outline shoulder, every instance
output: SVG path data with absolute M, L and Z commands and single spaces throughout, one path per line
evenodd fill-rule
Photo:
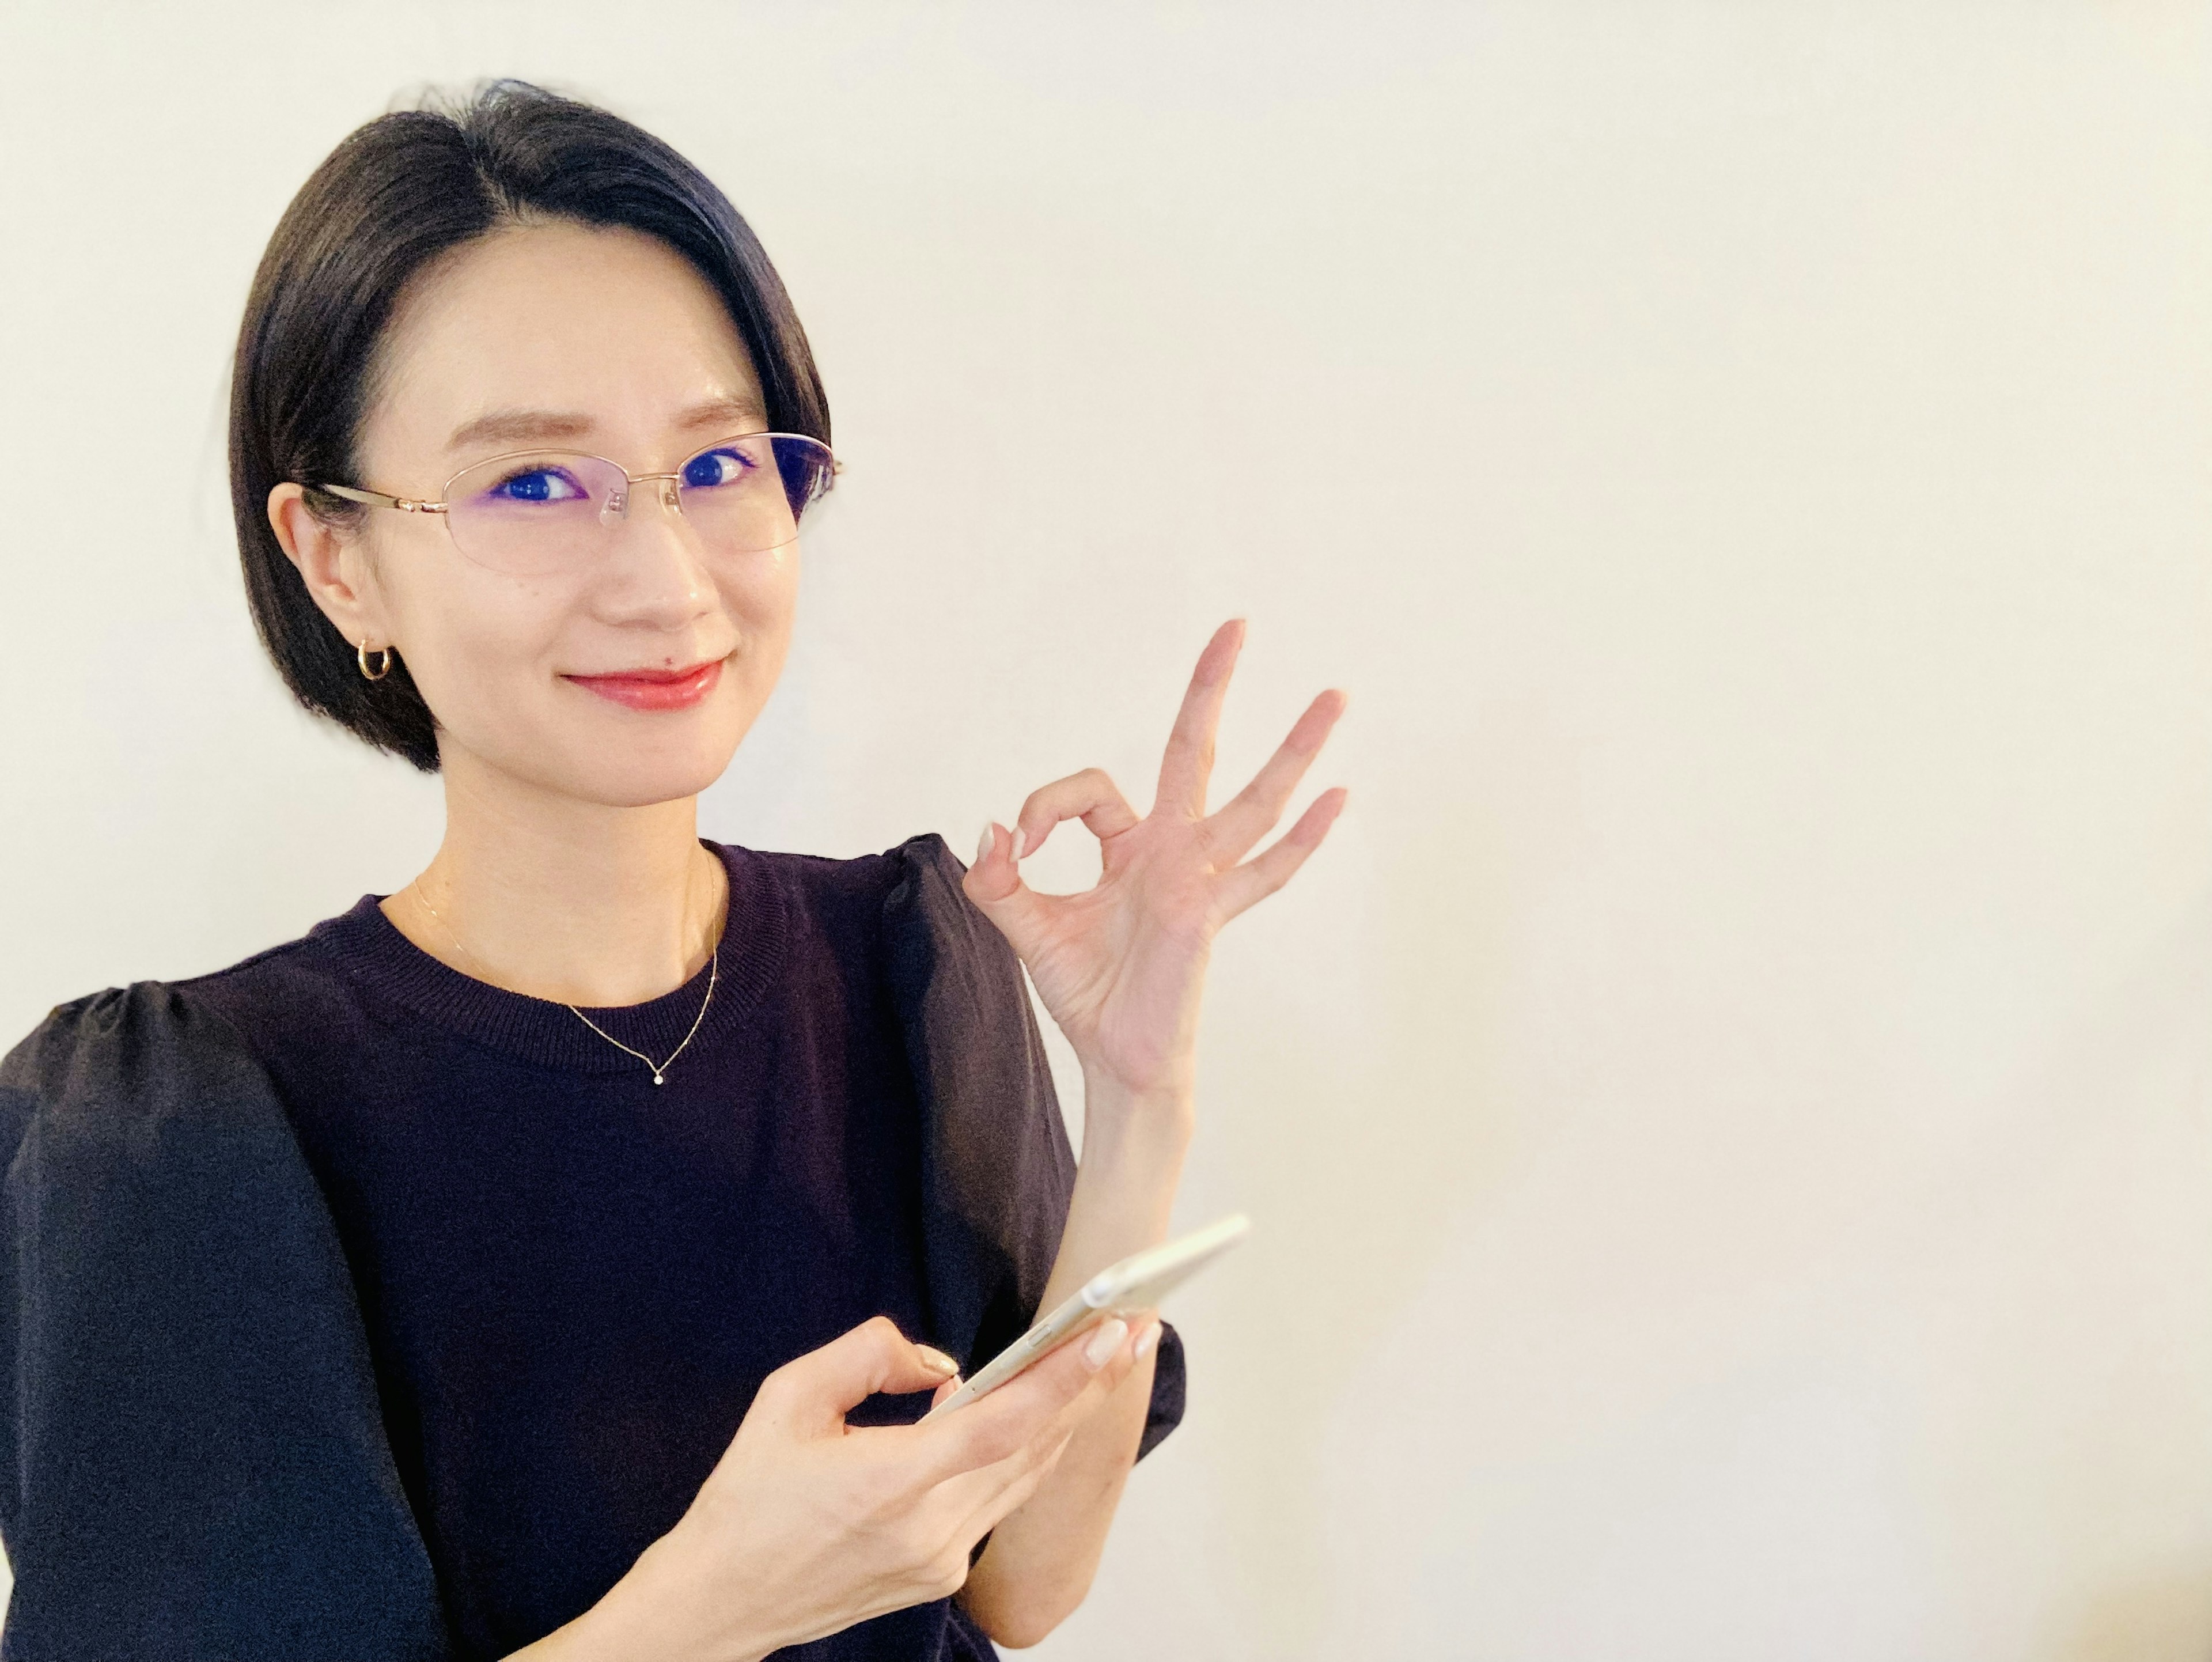
M 752 849 L 729 844 L 715 845 L 734 870 L 752 872 L 788 894 L 815 904 L 880 906 L 900 891 L 919 883 L 949 882 L 956 889 L 965 869 L 939 834 L 930 832 L 916 835 L 883 852 L 847 857 Z
M 846 860 L 722 847 L 735 883 L 758 883 L 779 894 L 799 928 L 815 928 L 837 946 L 871 962 L 883 979 L 917 1063 L 926 1074 L 941 1071 L 957 1057 L 961 1069 L 995 1071 L 1021 1096 L 1033 1095 L 1042 1075 L 1042 1049 L 1018 956 L 1000 933 L 968 898 L 962 886 L 966 868 L 939 834 L 916 835 L 883 852 Z
M 321 1030 L 351 995 L 331 946 L 376 898 L 367 895 L 349 912 L 324 920 L 299 937 L 259 949 L 222 968 L 182 978 L 142 980 L 93 992 L 58 1005 L 0 1061 L 0 1087 L 54 1097 L 65 1081 L 117 1081 L 190 1066 L 220 1068 L 264 1052 L 271 1030 L 291 1025 Z
M 134 1078 L 179 1067 L 215 1068 L 242 1047 L 235 1032 L 200 1000 L 186 995 L 191 984 L 146 980 L 105 989 L 58 1005 L 0 1060 L 0 1087 L 62 1100 L 82 1095 L 96 1082 Z
M 196 1030 L 226 1030 L 233 1038 L 264 1061 L 283 1056 L 301 1043 L 327 1044 L 357 1027 L 362 1015 L 363 989 L 358 978 L 343 972 L 341 941 L 358 935 L 361 926 L 358 906 L 351 912 L 319 924 L 305 936 L 259 951 L 225 968 L 166 984 L 176 1008 Z
M 939 833 L 918 834 L 884 851 L 848 858 L 756 850 L 718 844 L 735 880 L 761 886 L 803 927 L 809 924 L 888 953 L 894 963 L 931 942 L 949 944 L 954 950 L 1012 956 L 1010 948 L 966 898 L 961 886 L 965 868 Z
M 58 1005 L 0 1060 L 0 1142 L 11 1153 L 35 1123 L 67 1141 L 143 1145 L 193 1124 L 235 1132 L 266 1120 L 274 1101 L 267 1077 L 240 1032 L 189 983 L 148 980 L 108 988 Z

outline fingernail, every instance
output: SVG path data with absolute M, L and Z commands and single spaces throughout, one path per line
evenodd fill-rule
M 994 824 L 988 821 L 982 831 L 975 863 L 979 866 L 989 857 L 994 844 Z
M 1158 1341 L 1160 1332 L 1159 1325 L 1156 1321 L 1138 1338 L 1133 1350 L 1133 1360 L 1140 1361 L 1151 1354 Z
M 1090 1368 L 1095 1371 L 1103 1366 L 1118 1349 L 1127 1332 L 1127 1324 L 1119 1318 L 1110 1318 L 1097 1328 L 1085 1347 L 1084 1359 Z
M 915 1348 L 924 1366 L 940 1373 L 952 1374 L 957 1372 L 957 1364 L 953 1358 L 940 1351 L 925 1345 L 918 1345 Z
M 1024 855 L 1026 840 L 1026 832 L 1018 825 L 1011 833 L 1011 858 L 1018 862 Z

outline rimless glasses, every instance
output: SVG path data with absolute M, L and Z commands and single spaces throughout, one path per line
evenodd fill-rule
M 841 466 L 822 441 L 799 434 L 764 433 L 725 438 L 696 453 L 673 472 L 634 475 L 606 458 L 552 448 L 507 453 L 473 464 L 447 480 L 441 500 L 412 499 L 337 484 L 307 487 L 343 499 L 410 513 L 442 514 L 457 551 L 479 565 L 514 576 L 548 575 L 580 568 L 603 557 L 628 514 L 635 486 L 656 486 L 661 506 L 679 514 L 710 553 L 760 553 L 794 541 L 807 510 L 828 492 Z

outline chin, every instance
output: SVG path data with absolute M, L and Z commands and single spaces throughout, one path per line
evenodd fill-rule
M 605 706 L 580 716 L 574 707 L 557 708 L 472 745 L 443 734 L 449 768 L 458 763 L 526 782 L 538 791 L 611 807 L 642 807 L 697 795 L 722 776 L 759 713 L 763 699 L 743 696 L 752 689 L 726 684 L 704 703 L 689 709 L 641 713 Z
M 728 766 L 728 754 L 716 759 L 633 757 L 617 767 L 609 767 L 605 758 L 596 758 L 595 764 L 580 766 L 562 780 L 548 781 L 563 794 L 610 807 L 644 807 L 697 795 L 717 780 Z
M 510 742 L 491 749 L 468 748 L 475 767 L 520 782 L 537 791 L 609 807 L 643 807 L 696 795 L 725 773 L 750 721 L 732 720 L 732 711 L 701 709 L 639 722 L 566 724 L 550 733 L 540 728 L 537 742 Z

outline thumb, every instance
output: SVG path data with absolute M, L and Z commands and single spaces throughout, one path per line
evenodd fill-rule
M 887 1317 L 878 1316 L 775 1371 L 763 1385 L 761 1397 L 772 1399 L 775 1412 L 801 1433 L 821 1434 L 842 1425 L 846 1413 L 877 1392 L 903 1393 L 930 1390 L 957 1373 L 957 1364 L 951 1356 L 906 1339 Z
M 1022 882 L 1018 865 L 1012 856 L 1013 834 L 992 821 L 985 826 L 976 857 L 963 879 L 963 892 L 1019 951 L 1031 936 L 1045 899 Z

